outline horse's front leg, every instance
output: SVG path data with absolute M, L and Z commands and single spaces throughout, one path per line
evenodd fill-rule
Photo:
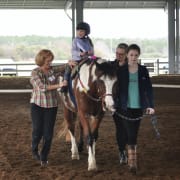
M 71 133 L 70 129 L 69 132 L 71 139 L 71 150 L 72 156 L 71 154 L 72 160 L 78 159 L 77 160 L 81 159 L 79 157 L 79 153 L 76 141 L 75 136 Z
M 91 133 L 91 129 L 88 119 L 85 115 L 85 114 L 80 111 L 79 114 L 80 119 L 83 130 L 84 135 L 86 140 L 88 152 L 88 169 L 89 171 L 93 170 L 97 170 L 97 168 L 95 156 L 95 141 L 94 137 Z
M 93 140 L 92 144 L 89 144 L 88 147 L 88 171 L 95 170 L 97 170 L 96 160 L 95 155 L 95 147 L 96 143 L 94 139 Z
M 89 144 L 88 151 L 89 155 L 88 160 L 89 165 L 88 170 L 95 170 L 97 169 L 95 155 L 95 150 L 97 149 L 95 149 L 97 138 L 98 140 L 98 131 L 99 127 L 102 117 L 96 118 L 93 116 L 91 116 L 91 124 L 90 122 L 91 136 L 89 138 Z
M 80 122 L 79 124 L 79 130 L 80 132 L 79 137 L 78 150 L 80 152 L 82 152 L 83 151 L 84 141 L 83 128 Z
M 64 110 L 64 117 L 67 123 L 68 128 L 68 132 L 70 136 L 71 140 L 71 151 L 72 155 L 71 156 L 73 160 L 75 159 L 79 160 L 79 154 L 76 141 L 75 136 L 75 126 L 76 114 L 65 107 Z

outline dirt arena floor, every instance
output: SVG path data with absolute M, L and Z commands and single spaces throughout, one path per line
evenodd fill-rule
M 115 130 L 113 121 L 111 116 L 106 115 L 100 127 L 99 137 L 96 148 L 96 159 L 98 167 L 98 171 L 88 172 L 87 169 L 87 152 L 85 151 L 80 154 L 80 160 L 71 160 L 70 144 L 66 143 L 64 137 L 60 139 L 57 137 L 58 131 L 63 121 L 62 109 L 60 104 L 59 108 L 52 147 L 49 157 L 49 166 L 43 169 L 38 162 L 32 159 L 31 152 L 31 130 L 30 107 L 29 101 L 30 97 L 30 93 L 18 94 L 0 94 L 0 180 L 86 180 L 84 179 L 103 180 L 180 180 L 180 110 L 180 89 L 162 88 L 154 88 L 156 113 L 158 120 L 158 127 L 161 134 L 160 139 L 157 139 L 149 118 L 144 118 L 141 125 L 138 142 L 138 164 L 139 168 L 136 176 L 129 173 L 127 166 L 120 166 L 118 156 L 118 152 L 115 137 Z M 13 79 L 5 80 L 0 78 L 0 89 L 13 88 L 21 87 L 22 88 L 29 88 L 28 79 L 23 80 Z M 171 76 L 171 80 L 166 80 L 166 78 L 161 81 L 161 77 L 152 81 L 158 83 L 161 82 L 171 84 L 180 84 L 180 78 L 173 81 Z

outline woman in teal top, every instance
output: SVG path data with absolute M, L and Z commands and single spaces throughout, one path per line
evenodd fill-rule
M 139 127 L 141 122 L 140 118 L 143 114 L 144 110 L 148 114 L 154 114 L 153 95 L 152 86 L 147 68 L 139 64 L 138 63 L 138 59 L 140 55 L 140 49 L 138 45 L 133 44 L 128 47 L 127 51 L 127 55 L 128 63 L 118 69 L 118 89 L 117 98 L 118 100 L 116 106 L 118 114 L 123 116 L 123 125 L 126 130 L 127 134 L 127 138 L 124 140 L 124 144 L 128 144 L 128 164 L 131 172 L 137 172 L 137 151 L 136 153 L 137 145 L 137 139 Z
M 129 72 L 129 79 L 128 94 L 128 107 L 131 108 L 140 108 L 139 95 L 138 77 L 138 72 L 132 73 Z

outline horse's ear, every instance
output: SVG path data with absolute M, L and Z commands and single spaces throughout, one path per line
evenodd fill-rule
M 99 70 L 103 71 L 102 64 L 97 62 L 98 61 L 94 61 L 96 66 Z

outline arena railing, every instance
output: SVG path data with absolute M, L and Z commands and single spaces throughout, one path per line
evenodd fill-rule
M 20 76 L 18 77 L 25 76 L 30 76 L 31 74 L 32 68 L 33 70 L 36 66 L 37 67 L 34 63 L 12 63 L 10 64 L 0 63 L 0 76 Z M 144 65 L 148 68 L 150 75 L 150 76 L 154 76 L 162 74 L 169 74 L 169 66 L 167 61 L 162 61 L 158 59 L 155 60 L 151 59 L 140 59 L 139 62 L 143 65 Z M 64 60 L 61 64 L 60 62 L 57 63 L 53 63 L 53 65 L 55 65 L 64 64 Z M 180 68 L 180 65 L 179 66 Z

